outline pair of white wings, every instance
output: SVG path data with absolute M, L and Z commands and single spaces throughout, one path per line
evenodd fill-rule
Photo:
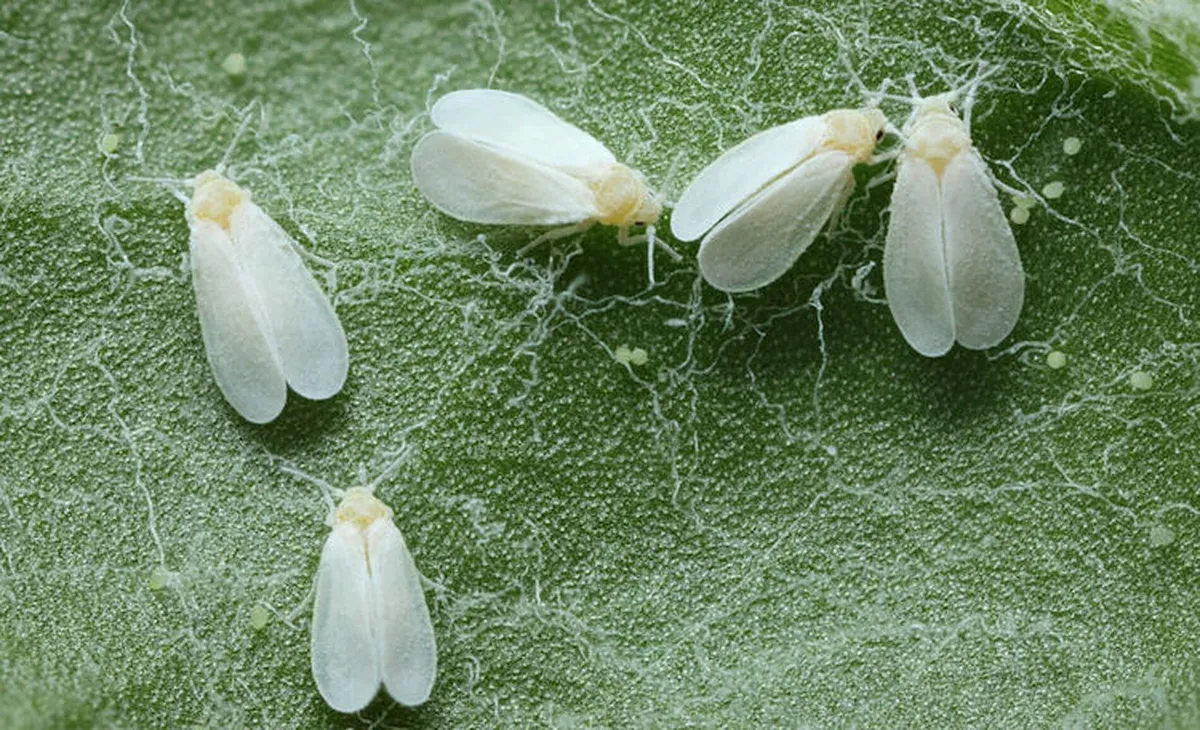
M 616 159 L 601 142 L 524 96 L 495 90 L 466 90 L 449 93 L 434 105 L 430 117 L 438 130 L 425 135 L 413 149 L 411 164 L 413 178 L 421 191 L 437 209 L 455 218 L 472 222 L 498 224 L 551 225 L 582 222 L 599 216 L 594 193 L 586 182 L 612 165 Z
M 967 147 L 948 163 L 940 177 L 925 159 L 909 155 L 901 159 L 893 195 L 884 258 L 884 284 L 889 307 L 906 341 L 922 355 L 933 357 L 946 353 L 956 341 L 968 349 L 984 349 L 998 344 L 1013 330 L 1024 301 L 1024 276 L 1017 246 L 984 161 L 973 147 Z
M 210 220 L 192 219 L 190 247 L 194 286 L 203 339 L 212 371 L 223 395 L 239 414 L 253 423 L 268 423 L 280 413 L 286 401 L 287 386 L 308 399 L 326 399 L 341 390 L 348 370 L 348 349 L 343 329 L 329 302 L 301 260 L 290 236 L 252 201 L 242 201 L 231 211 L 228 231 Z
M 436 675 L 436 643 L 418 573 L 399 529 L 388 519 L 377 519 L 363 531 L 350 521 L 335 525 L 323 548 L 318 569 L 312 632 L 312 671 L 321 694 L 329 706 L 341 712 L 355 712 L 366 706 L 376 695 L 381 683 L 394 700 L 409 707 L 421 704 L 428 698 Z
M 854 159 L 843 151 L 815 152 L 826 130 L 825 117 L 812 116 L 760 132 L 727 151 L 701 172 L 685 191 L 672 212 L 671 227 L 676 239 L 691 241 L 706 233 L 697 255 L 702 276 L 714 287 L 731 293 L 757 289 L 782 276 L 808 247 L 852 189 Z

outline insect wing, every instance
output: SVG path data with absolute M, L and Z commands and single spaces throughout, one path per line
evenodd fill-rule
M 439 210 L 457 219 L 479 223 L 537 225 L 551 225 L 580 222 L 598 215 L 594 193 L 584 182 L 566 173 L 532 160 L 523 159 L 479 143 L 443 132 L 432 132 L 421 139 L 413 150 L 412 172 L 419 189 Z
M 196 220 L 191 223 L 190 247 L 193 282 L 202 335 L 211 369 L 219 388 L 229 404 L 245 419 L 254 423 L 267 423 L 276 418 L 286 403 L 286 382 L 265 330 L 266 322 L 254 292 L 248 285 L 235 258 L 234 244 L 221 226 L 206 220 Z
M 942 178 L 942 196 L 947 273 L 954 313 L 955 333 L 958 342 L 969 349 L 984 349 L 998 344 L 1013 330 L 1022 307 L 1024 294 L 1024 275 L 1016 243 L 984 161 L 973 147 L 957 155 L 947 166 Z
M 823 116 L 812 116 L 766 130 L 754 135 L 724 153 L 699 173 L 682 195 L 672 211 L 671 222 L 672 233 L 681 241 L 690 241 L 700 237 L 722 218 L 773 180 L 795 167 L 811 155 L 818 145 L 825 128 Z
M 377 647 L 382 680 L 388 692 L 397 702 L 409 706 L 421 705 L 428 697 L 437 674 L 437 654 L 434 633 L 419 575 L 399 529 L 388 520 L 380 519 L 371 524 L 366 534 L 371 567 Z
M 362 532 L 352 523 L 340 523 L 334 527 L 322 550 L 318 571 L 313 615 L 311 657 L 313 675 L 321 695 L 329 706 L 341 712 L 355 712 L 366 706 L 377 693 L 380 683 L 378 658 L 372 630 L 374 596 Z
M 712 230 L 701 243 L 698 255 L 700 269 L 706 280 L 717 289 L 730 292 L 749 291 L 769 284 L 786 272 L 819 233 L 853 184 L 852 157 L 841 152 L 826 152 L 813 157 L 748 200 Z
M 230 225 L 235 252 L 245 273 L 253 282 L 265 312 L 271 338 L 288 384 L 299 394 L 310 399 L 325 399 L 340 391 L 346 378 L 348 367 L 348 347 L 343 329 L 327 298 L 303 262 L 290 235 L 254 203 L 247 201 L 238 205 L 231 214 Z
M 940 181 L 934 169 L 922 158 L 910 156 L 901 159 L 890 207 L 890 218 L 884 253 L 884 280 L 886 297 L 893 316 L 906 341 L 919 353 L 928 357 L 940 356 L 949 350 L 955 339 L 955 322 L 946 270 L 943 236 L 943 204 Z
M 478 142 L 526 159 L 571 172 L 581 172 L 606 167 L 616 161 L 611 152 L 595 138 L 563 120 L 540 104 L 519 94 L 489 89 L 454 91 L 438 100 L 431 111 L 431 119 L 438 128 L 453 135 Z

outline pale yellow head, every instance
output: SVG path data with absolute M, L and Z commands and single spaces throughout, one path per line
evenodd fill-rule
M 393 517 L 393 511 L 386 505 L 375 497 L 369 489 L 361 487 L 347 489 L 344 496 L 337 506 L 334 516 L 336 525 L 347 521 L 357 526 L 360 530 L 364 530 L 371 524 L 379 519 L 385 519 L 390 521 Z
M 654 225 L 661 214 L 661 204 L 648 186 L 643 176 L 636 171 L 620 163 L 614 163 L 590 184 L 595 196 L 596 204 L 600 214 L 596 220 L 602 224 L 619 226 Z
M 879 109 L 852 110 L 848 109 L 836 109 L 825 114 L 826 128 L 818 149 L 825 151 L 837 150 L 847 153 L 858 163 L 864 162 L 871 157 L 877 144 L 883 137 L 887 119 Z
M 195 219 L 212 221 L 228 231 L 230 215 L 236 206 L 243 202 L 251 200 L 249 192 L 243 189 L 217 172 L 211 170 L 202 173 L 195 178 L 193 194 L 189 208 L 190 213 Z
M 954 95 L 940 95 L 922 99 L 913 117 L 905 127 L 906 153 L 924 159 L 939 176 L 950 161 L 972 144 L 961 118 L 951 105 L 954 100 Z

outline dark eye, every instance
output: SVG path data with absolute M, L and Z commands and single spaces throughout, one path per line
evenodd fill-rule
M 878 143 L 884 137 L 885 133 L 885 129 L 879 129 L 875 135 L 875 139 Z

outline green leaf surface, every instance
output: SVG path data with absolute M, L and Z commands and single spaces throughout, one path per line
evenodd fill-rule
M 0 6 L 0 727 L 1196 727 L 1200 720 L 1200 170 L 1194 107 L 1196 6 L 1178 1 L 1157 15 L 1077 2 L 465 2 L 17 2 Z M 997 349 L 922 359 L 903 343 L 883 299 L 880 265 L 887 222 L 887 164 L 864 170 L 846 212 L 778 283 L 731 299 L 699 281 L 691 243 L 680 265 L 658 257 L 659 285 L 647 287 L 644 248 L 618 249 L 611 227 L 517 258 L 537 230 L 459 223 L 437 213 L 416 194 L 407 161 L 434 98 L 453 89 L 489 86 L 526 93 L 595 135 L 673 201 L 705 163 L 753 132 L 830 108 L 865 104 L 864 90 L 939 93 L 997 67 L 977 91 L 971 134 L 1000 181 L 1036 197 L 1028 223 L 1014 227 L 1028 279 L 1025 309 L 1013 335 Z M 347 331 L 353 363 L 345 392 L 325 403 L 292 398 L 280 420 L 264 428 L 243 423 L 221 398 L 204 357 L 188 268 L 182 180 L 221 163 L 307 249 Z M 356 719 L 326 709 L 309 674 L 308 596 L 326 528 L 324 488 L 377 482 L 429 584 L 442 668 L 430 703 L 411 711 L 381 697 Z M 642 366 L 617 361 L 620 345 L 647 350 Z M 882 108 L 900 125 L 910 106 L 892 98 Z M 1054 180 L 1066 187 L 1055 200 L 1040 194 Z M 1050 351 L 1066 353 L 1065 368 L 1047 366 Z

